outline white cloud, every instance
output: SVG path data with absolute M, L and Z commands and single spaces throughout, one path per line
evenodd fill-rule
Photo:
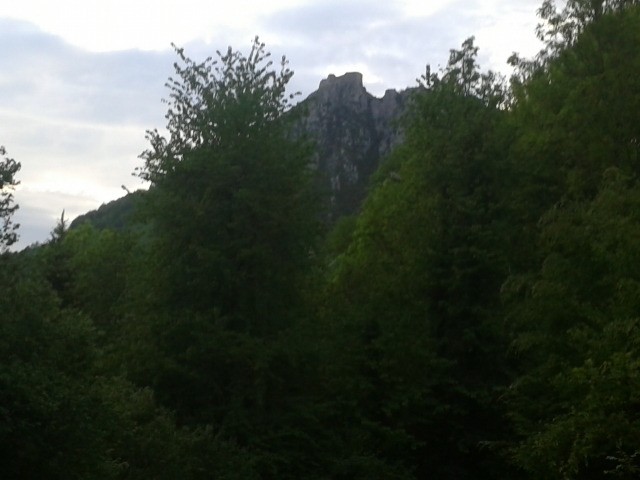
M 21 162 L 22 168 L 18 175 L 21 183 L 16 190 L 15 197 L 20 207 L 15 216 L 15 221 L 21 224 L 19 248 L 23 247 L 35 241 L 44 240 L 62 211 L 66 210 L 66 217 L 70 219 L 124 194 L 121 184 L 132 190 L 142 186 L 142 182 L 130 175 L 141 162 L 136 156 L 146 147 L 143 126 L 123 126 L 67 121 L 61 121 L 4 110 L 0 110 L 0 124 L 4 125 L 2 141 L 7 147 L 10 156 Z
M 96 52 L 130 49 L 159 50 L 168 48 L 171 42 L 186 43 L 196 38 L 220 39 L 219 31 L 229 32 L 250 30 L 258 17 L 272 11 L 284 8 L 290 8 L 300 3 L 293 0 L 271 0 L 267 2 L 247 0 L 222 1 L 218 0 L 61 0 L 53 2 L 49 0 L 21 0 L 17 2 L 3 2 L 0 6 L 0 16 L 30 21 L 45 31 L 65 39 L 68 43 Z
M 455 3 L 460 0 L 441 0 L 435 1 L 413 0 L 401 0 L 399 3 L 404 15 L 413 18 L 430 16 L 441 11 L 447 7 Z

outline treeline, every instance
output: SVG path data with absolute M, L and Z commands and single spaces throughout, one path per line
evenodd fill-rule
M 473 38 L 454 51 L 445 70 L 424 76 L 403 124 L 405 140 L 377 171 L 361 213 L 330 228 L 323 223 L 323 201 L 308 165 L 313 145 L 289 134 L 292 118 L 285 88 L 292 74 L 284 59 L 277 69 L 257 39 L 247 57 L 231 49 L 199 64 L 177 49 L 176 76 L 169 80 L 167 136 L 152 130 L 139 174 L 153 185 L 130 216 L 131 228 L 117 231 L 86 226 L 68 230 L 63 218 L 45 245 L 0 256 L 0 477 L 7 479 L 564 479 L 638 478 L 640 470 L 640 6 L 637 1 L 570 0 L 559 10 L 548 0 L 540 8 L 543 51 L 533 59 L 511 58 L 517 72 L 508 86 L 497 75 L 479 70 Z M 10 187 L 20 166 L 2 152 L 0 215 L 4 221 L 3 246 L 14 240 Z

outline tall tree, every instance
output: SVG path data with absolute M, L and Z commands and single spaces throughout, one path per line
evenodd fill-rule
M 640 39 L 637 26 L 640 9 L 636 7 L 603 16 L 598 22 L 588 25 L 573 45 L 560 53 L 547 65 L 540 69 L 523 84 L 514 85 L 516 103 L 513 116 L 520 133 L 513 151 L 527 177 L 527 194 L 535 194 L 526 202 L 537 212 L 537 216 L 565 196 L 592 198 L 599 186 L 603 172 L 613 165 L 629 173 L 638 172 L 638 111 L 640 107 L 640 97 L 636 93 L 640 87 L 638 76 L 634 73 L 640 66 L 637 49 Z
M 638 0 L 569 0 L 563 3 L 562 9 L 558 9 L 556 0 L 545 0 L 538 11 L 541 21 L 537 29 L 538 36 L 546 45 L 546 50 L 548 54 L 556 53 L 573 45 L 586 26 L 601 19 L 603 15 L 623 11 L 628 8 L 639 5 Z
M 505 284 L 509 323 L 515 330 L 513 350 L 524 369 L 510 391 L 510 411 L 523 438 L 513 450 L 516 463 L 530 472 L 534 478 L 602 478 L 605 471 L 620 478 L 637 478 L 637 361 L 637 278 L 634 267 L 638 252 L 631 238 L 636 238 L 639 164 L 640 84 L 635 71 L 640 67 L 640 8 L 633 2 L 599 2 L 603 7 L 602 14 L 582 16 L 576 2 L 568 2 L 566 21 L 580 26 L 575 35 L 525 82 L 517 86 L 512 118 L 519 129 L 512 153 L 517 159 L 526 188 L 517 196 L 531 240 L 528 264 Z
M 147 207 L 153 224 L 148 285 L 137 320 L 146 318 L 157 355 L 149 377 L 161 400 L 175 411 L 180 421 L 193 425 L 210 425 L 221 440 L 238 453 L 246 449 L 254 456 L 251 464 L 266 478 L 297 478 L 306 462 L 297 455 L 312 441 L 292 419 L 299 408 L 292 400 L 298 390 L 293 370 L 292 352 L 286 348 L 285 334 L 301 314 L 302 296 L 307 271 L 311 265 L 321 217 L 313 187 L 309 145 L 291 135 L 292 118 L 286 87 L 292 75 L 284 57 L 276 70 L 264 45 L 255 39 L 248 56 L 231 49 L 199 64 L 187 58 L 182 49 L 177 49 L 176 78 L 169 81 L 168 138 L 155 131 L 149 132 L 151 148 L 142 155 L 145 163 L 139 174 L 152 183 Z
M 599 192 L 592 201 L 568 201 L 550 210 L 541 220 L 540 248 L 543 258 L 538 270 L 525 275 L 513 276 L 502 289 L 510 307 L 509 322 L 518 334 L 511 350 L 521 359 L 523 371 L 508 393 L 511 415 L 523 440 L 513 449 L 515 461 L 532 474 L 532 478 L 569 479 L 601 479 L 606 471 L 614 478 L 636 478 L 640 468 L 638 444 L 640 440 L 640 418 L 637 412 L 637 399 L 640 394 L 640 378 L 637 371 L 640 336 L 637 315 L 639 306 L 640 278 L 636 272 L 638 221 L 639 185 L 616 168 L 606 171 Z
M 167 297 L 172 304 L 198 312 L 215 313 L 241 331 L 263 334 L 282 326 L 298 285 L 300 273 L 308 263 L 318 224 L 311 184 L 308 145 L 292 138 L 289 132 L 292 116 L 284 115 L 290 99 L 285 90 L 292 74 L 283 56 L 279 71 L 274 70 L 264 45 L 256 37 L 248 57 L 230 49 L 215 60 L 209 58 L 200 64 L 188 59 L 180 48 L 176 50 L 183 65 L 175 64 L 177 78 L 169 81 L 168 139 L 156 131 L 148 132 L 152 148 L 142 154 L 145 164 L 139 174 L 152 183 L 153 218 L 163 249 L 162 257 L 167 269 Z
M 485 445 L 503 438 L 505 431 L 496 393 L 507 381 L 499 319 L 499 287 L 508 270 L 504 246 L 507 241 L 505 192 L 511 182 L 504 147 L 508 136 L 502 129 L 506 113 L 498 108 L 504 97 L 493 75 L 479 72 L 473 39 L 468 39 L 460 50 L 452 51 L 447 69 L 440 75 L 427 75 L 424 81 L 426 88 L 417 94 L 405 126 L 405 142 L 385 164 L 355 226 L 350 246 L 336 262 L 328 291 L 327 322 L 336 337 L 334 360 L 337 372 L 332 375 L 337 406 L 359 422 L 351 430 L 351 454 L 338 465 L 344 478 L 365 478 L 382 471 L 381 478 L 504 478 L 510 474 L 500 469 L 498 460 Z
M 4 147 L 0 146 L 0 253 L 4 252 L 6 248 L 17 241 L 17 235 L 16 230 L 19 225 L 13 224 L 11 217 L 18 208 L 14 203 L 13 196 L 13 190 L 18 183 L 15 177 L 16 173 L 20 170 L 21 165 L 13 159 L 6 156 L 6 151 Z

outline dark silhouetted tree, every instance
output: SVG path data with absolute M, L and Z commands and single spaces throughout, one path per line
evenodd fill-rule
M 17 241 L 17 235 L 16 230 L 19 225 L 13 223 L 11 217 L 18 208 L 14 203 L 13 194 L 13 190 L 19 183 L 15 177 L 16 173 L 20 170 L 21 165 L 13 159 L 6 156 L 6 151 L 4 147 L 0 146 L 0 253 L 4 252 L 6 248 Z

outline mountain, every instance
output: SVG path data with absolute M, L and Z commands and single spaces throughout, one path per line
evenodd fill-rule
M 75 218 L 70 224 L 70 228 L 75 228 L 84 223 L 89 223 L 98 229 L 124 230 L 131 224 L 140 198 L 144 195 L 145 191 L 141 190 L 137 190 L 117 199 L 102 205 L 98 209 L 90 211 Z
M 413 89 L 408 89 L 403 91 L 387 90 L 382 98 L 377 98 L 367 92 L 363 84 L 362 74 L 354 72 L 337 77 L 332 75 L 320 82 L 319 88 L 296 107 L 306 109 L 306 115 L 302 115 L 300 127 L 316 144 L 316 150 L 313 161 L 318 171 L 324 178 L 331 193 L 331 211 L 334 218 L 355 212 L 364 198 L 369 178 L 377 168 L 381 160 L 401 139 L 401 133 L 395 124 L 404 111 Z
M 313 159 L 313 164 L 330 194 L 330 217 L 335 220 L 341 216 L 355 213 L 364 199 L 369 178 L 379 165 L 381 160 L 403 138 L 396 122 L 405 111 L 414 88 L 401 91 L 387 90 L 382 98 L 374 97 L 364 88 L 362 73 L 353 72 L 340 76 L 331 75 L 320 82 L 318 89 L 294 107 L 301 115 L 296 134 L 305 135 L 315 143 L 316 150 Z M 135 203 L 130 194 L 74 219 L 71 228 L 86 222 L 92 223 L 95 227 L 120 229 L 126 226 Z

